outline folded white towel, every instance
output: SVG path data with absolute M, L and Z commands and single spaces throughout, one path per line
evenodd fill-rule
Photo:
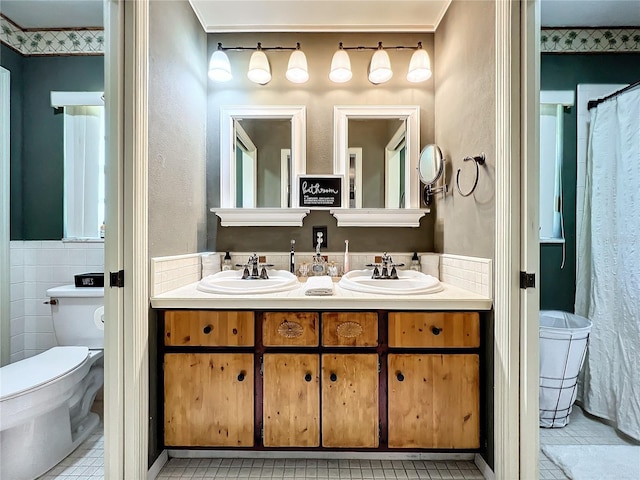
M 312 296 L 328 296 L 333 295 L 334 291 L 333 286 L 333 282 L 331 277 L 324 275 L 326 276 L 321 276 L 309 277 L 303 287 L 305 295 Z

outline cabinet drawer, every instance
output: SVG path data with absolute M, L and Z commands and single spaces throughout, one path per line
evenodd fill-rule
M 389 346 L 394 347 L 465 348 L 480 347 L 479 312 L 389 312 L 388 316 L 389 334 Z
M 318 313 L 314 312 L 263 312 L 262 317 L 263 341 L 263 346 L 318 346 L 319 342 L 318 327 Z
M 322 315 L 322 342 L 323 346 L 359 346 L 370 347 L 378 345 L 378 315 L 374 312 L 324 312 Z
M 216 311 L 202 310 L 190 311 L 177 310 L 165 312 L 165 345 L 170 346 L 254 346 L 254 312 L 246 311 Z

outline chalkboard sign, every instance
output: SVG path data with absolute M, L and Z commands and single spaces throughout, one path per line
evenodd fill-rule
M 306 175 L 304 176 L 299 176 L 299 203 L 300 207 L 318 208 L 328 208 L 341 207 L 342 187 L 342 177 L 338 176 L 314 176 Z

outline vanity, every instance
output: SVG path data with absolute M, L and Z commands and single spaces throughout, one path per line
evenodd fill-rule
M 152 297 L 152 307 L 159 311 L 158 360 L 165 367 L 162 378 L 164 447 L 173 449 L 318 450 L 469 452 L 481 449 L 485 429 L 481 412 L 483 323 L 491 307 L 491 299 L 445 283 L 442 291 L 426 295 L 384 295 L 349 291 L 336 285 L 334 296 L 322 297 L 305 296 L 302 288 L 259 295 L 226 295 L 201 292 L 194 283 Z

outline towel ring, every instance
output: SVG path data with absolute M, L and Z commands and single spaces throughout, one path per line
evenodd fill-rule
M 464 162 L 472 160 L 475 161 L 476 173 L 475 180 L 471 189 L 467 193 L 463 193 L 460 188 L 459 181 L 459 176 L 462 169 L 458 169 L 456 177 L 456 186 L 459 193 L 462 197 L 467 197 L 473 193 L 476 189 L 479 177 L 479 165 L 484 165 L 486 160 L 484 152 L 476 156 L 470 157 L 468 156 L 463 158 Z

